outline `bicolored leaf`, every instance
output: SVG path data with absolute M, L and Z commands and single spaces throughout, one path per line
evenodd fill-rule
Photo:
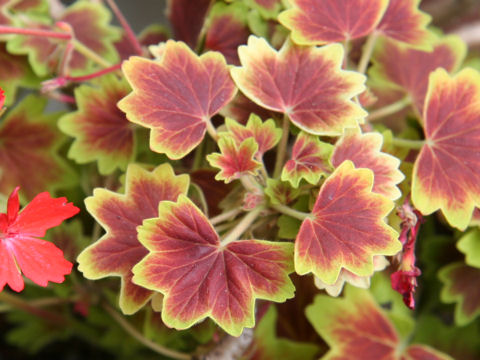
M 258 150 L 255 156 L 256 158 L 261 159 L 265 152 L 275 147 L 280 140 L 282 134 L 282 130 L 276 127 L 275 123 L 271 118 L 263 123 L 260 117 L 252 113 L 249 118 L 247 124 L 244 126 L 232 119 L 228 118 L 225 119 L 225 124 L 228 131 L 226 134 L 232 137 L 237 145 L 238 147 L 246 138 L 254 138 L 254 139 L 258 146 Z
M 456 262 L 441 269 L 438 274 L 439 278 L 444 284 L 441 295 L 442 301 L 446 303 L 456 303 L 455 310 L 455 322 L 460 326 L 466 325 L 480 315 L 480 269 L 466 265 L 462 262 Z
M 226 137 L 221 137 L 218 143 L 221 153 L 214 153 L 207 156 L 207 159 L 211 166 L 218 168 L 221 170 L 215 177 L 216 180 L 222 180 L 228 183 L 247 174 L 255 175 L 256 171 L 261 168 L 261 163 L 255 160 L 254 157 L 258 150 L 258 146 L 253 137 L 245 139 L 238 147 L 232 138 L 224 136 Z
M 127 114 L 127 118 L 133 122 L 152 129 L 150 137 L 150 146 L 153 151 L 164 153 L 171 159 L 179 159 L 185 156 L 202 141 L 210 118 L 235 96 L 236 90 L 235 86 L 229 75 L 228 68 L 222 55 L 215 52 L 209 52 L 199 57 L 183 43 L 168 40 L 162 51 L 161 58 L 156 61 L 138 57 L 133 57 L 123 63 L 123 71 L 132 88 L 133 92 L 118 103 L 118 107 Z
M 217 171 L 213 169 L 200 169 L 190 173 L 191 181 L 200 187 L 205 197 L 208 208 L 208 215 L 211 217 L 219 214 L 222 212 L 221 207 L 221 201 L 227 197 L 229 193 L 233 190 L 235 184 L 226 184 L 223 182 L 216 181 L 215 178 Z
M 429 88 L 425 102 L 424 117 L 424 129 L 426 142 L 417 158 L 414 167 L 412 186 L 412 200 L 414 205 L 422 214 L 427 215 L 441 209 L 447 220 L 451 225 L 463 230 L 468 226 L 475 206 L 480 206 L 480 188 L 477 183 L 480 173 L 480 73 L 472 69 L 464 69 L 454 77 L 450 77 L 444 69 L 437 69 L 430 77 Z
M 480 268 L 480 229 L 475 228 L 460 238 L 457 243 L 457 247 L 461 252 L 465 254 L 465 260 L 466 264 L 473 267 Z
M 283 168 L 281 176 L 281 181 L 289 181 L 293 187 L 298 188 L 300 181 L 304 179 L 311 184 L 317 185 L 322 175 L 325 175 L 331 172 L 331 166 L 329 160 L 330 155 L 332 151 L 332 146 L 327 143 L 321 142 L 318 137 L 302 132 L 298 135 L 293 147 L 291 159 L 286 162 Z
M 368 133 L 362 134 L 358 129 L 346 129 L 343 136 L 336 143 L 331 160 L 333 166 L 337 167 L 342 164 L 344 160 L 351 160 L 356 168 L 367 168 L 373 171 L 374 175 L 374 185 L 372 191 L 383 195 L 393 200 L 398 199 L 402 194 L 396 185 L 404 179 L 404 175 L 399 170 L 400 160 L 393 156 L 382 152 L 383 138 L 381 134 L 377 133 Z
M 310 45 L 319 45 L 337 42 L 363 37 L 371 33 L 379 23 L 388 5 L 389 0 L 290 0 L 292 8 L 280 14 L 279 21 L 286 27 L 292 31 L 292 37 L 293 41 L 299 44 Z
M 421 0 L 389 0 L 389 5 L 377 29 L 383 35 L 396 40 L 407 43 L 416 47 L 431 48 L 431 43 L 432 35 L 426 28 L 432 18 L 429 15 L 419 10 L 419 5 Z
M 185 329 L 208 316 L 216 322 L 228 333 L 239 337 L 244 327 L 252 327 L 254 323 L 254 301 L 258 298 L 281 302 L 294 296 L 294 287 L 287 275 L 294 269 L 291 262 L 292 244 L 257 240 L 240 240 L 222 244 L 217 234 L 208 220 L 188 198 L 181 195 L 176 203 L 166 201 L 159 203 L 158 218 L 146 220 L 139 229 L 139 238 L 142 244 L 146 246 L 150 252 L 141 262 L 134 267 L 134 282 L 140 285 L 165 295 L 161 317 L 166 325 L 178 329 Z
M 251 8 L 259 12 L 262 17 L 266 19 L 271 19 L 276 20 L 278 14 L 282 7 L 282 0 L 244 0 L 245 3 Z
M 402 96 L 409 96 L 413 104 L 420 114 L 422 115 L 425 98 L 428 88 L 428 82 L 429 74 L 439 67 L 445 68 L 449 72 L 456 72 L 460 66 L 464 59 L 467 51 L 466 46 L 457 36 L 451 35 L 440 38 L 433 42 L 433 50 L 429 52 L 414 49 L 406 45 L 386 39 L 379 39 L 377 46 L 373 55 L 373 65 L 369 71 L 369 77 L 372 82 L 372 87 L 376 95 L 381 99 L 385 97 L 385 93 L 391 97 L 390 92 L 398 92 L 398 95 L 394 94 L 393 100 L 398 99 L 399 101 Z
M 161 43 L 166 41 L 170 38 L 168 32 L 166 28 L 160 25 L 156 24 L 151 24 L 141 31 L 141 33 L 137 35 L 138 42 L 143 46 L 147 46 Z M 134 55 L 138 55 L 137 50 L 132 44 L 130 40 L 129 40 L 125 31 L 123 31 L 121 36 L 119 40 L 114 43 L 115 48 L 121 60 L 125 60 Z
M 205 43 L 204 48 L 207 50 L 217 51 L 223 54 L 229 64 L 240 65 L 237 50 L 238 46 L 246 43 L 250 32 L 247 25 L 247 18 L 248 8 L 242 2 L 238 2 L 228 5 L 220 2 L 213 6 L 206 23 Z
M 70 113 L 60 119 L 58 125 L 63 132 L 75 138 L 68 155 L 79 163 L 86 163 L 94 161 L 98 161 L 99 170 L 101 174 L 109 174 L 117 168 L 125 170 L 128 164 L 133 160 L 135 151 L 134 130 L 132 125 L 127 119 L 124 113 L 117 108 L 116 103 L 129 93 L 130 89 L 126 81 L 118 79 L 115 75 L 104 76 L 93 82 L 92 86 L 85 84 L 75 89 L 75 96 L 78 110 Z
M 43 113 L 47 103 L 46 99 L 31 95 L 25 99 L 3 117 L 0 127 L 0 171 L 4 173 L 0 180 L 0 192 L 5 194 L 18 185 L 22 188 L 22 199 L 31 199 L 38 193 L 45 190 L 53 190 L 59 187 L 67 187 L 75 183 L 75 177 L 72 171 L 58 154 L 59 147 L 63 144 L 65 139 L 56 128 L 56 123 L 59 113 L 47 114 Z
M 231 118 L 242 124 L 246 124 L 253 113 L 262 119 L 266 120 L 275 116 L 280 117 L 281 115 L 273 111 L 268 110 L 258 105 L 249 99 L 240 92 L 238 92 L 232 101 L 231 101 L 219 112 L 222 116 Z
M 384 218 L 388 215 L 393 208 L 393 202 L 381 195 L 372 192 L 373 182 L 373 171 L 366 169 L 356 169 L 351 161 L 347 160 L 335 170 L 333 174 L 325 181 L 321 188 L 314 206 L 311 216 L 303 221 L 295 242 L 295 269 L 298 274 L 303 275 L 311 272 L 326 284 L 330 285 L 336 282 L 342 269 L 346 269 L 358 276 L 371 276 L 374 270 L 372 258 L 376 255 L 394 255 L 401 250 L 402 246 L 398 240 L 398 233 L 384 222 Z
M 166 200 L 176 200 L 179 195 L 187 192 L 189 184 L 189 179 L 187 175 L 175 176 L 171 166 L 166 163 L 159 166 L 150 172 L 137 165 L 132 164 L 127 168 L 126 177 L 125 194 L 118 194 L 102 188 L 95 189 L 93 196 L 85 200 L 87 211 L 106 229 L 106 234 L 96 242 L 84 250 L 78 257 L 79 269 L 87 279 L 98 279 L 110 276 L 120 276 L 122 280 L 119 301 L 121 310 L 127 314 L 135 313 L 144 305 L 153 294 L 151 291 L 132 283 L 132 268 L 149 252 L 137 239 L 137 226 L 141 225 L 144 219 L 156 217 L 159 202 Z
M 253 101 L 265 108 L 287 114 L 292 122 L 301 129 L 309 133 L 319 135 L 339 135 L 345 127 L 358 127 L 358 121 L 363 119 L 366 115 L 365 111 L 351 99 L 365 90 L 364 83 L 366 78 L 359 73 L 341 70 L 344 54 L 343 47 L 337 43 L 323 47 L 304 47 L 295 45 L 291 41 L 287 41 L 278 52 L 269 45 L 266 40 L 251 35 L 246 46 L 242 46 L 238 49 L 242 66 L 231 69 L 233 79 L 242 92 Z
M 365 290 L 348 287 L 345 298 L 339 299 L 319 294 L 315 299 L 313 304 L 307 307 L 306 312 L 307 317 L 317 331 L 330 347 L 330 351 L 321 359 L 325 360 L 370 360 L 374 359 L 393 360 L 454 360 L 449 356 L 425 345 L 416 344 L 406 347 L 387 315 L 377 304 L 369 292 Z
M 277 179 L 267 178 L 267 186 L 263 192 L 269 197 L 271 204 L 281 204 L 286 205 L 290 203 L 294 200 L 300 195 L 301 191 L 291 186 L 290 183 L 281 181 Z

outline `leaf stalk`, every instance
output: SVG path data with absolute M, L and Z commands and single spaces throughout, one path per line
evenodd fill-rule
M 259 206 L 247 214 L 237 225 L 231 232 L 227 234 L 225 238 L 221 242 L 221 246 L 225 246 L 232 242 L 236 240 L 249 228 L 258 217 L 261 212 L 265 209 L 263 206 Z
M 387 116 L 392 115 L 400 111 L 412 103 L 410 96 L 406 96 L 400 100 L 391 104 L 371 112 L 367 117 L 367 121 L 371 122 L 383 119 Z

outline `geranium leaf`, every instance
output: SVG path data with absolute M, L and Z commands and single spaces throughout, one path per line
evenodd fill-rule
M 372 259 L 374 255 L 395 255 L 402 247 L 396 231 L 385 223 L 384 219 L 393 208 L 393 202 L 381 195 L 372 192 L 373 180 L 373 174 L 371 170 L 365 169 L 356 169 L 351 161 L 347 160 L 325 181 L 321 188 L 314 206 L 311 216 L 303 221 L 295 242 L 295 271 L 301 275 L 311 272 L 326 284 L 331 285 L 336 282 L 342 268 L 346 269 L 358 276 L 370 276 L 374 270 Z
M 433 349 L 425 345 L 410 345 L 406 349 L 393 325 L 385 313 L 377 304 L 368 291 L 347 286 L 345 299 L 338 299 L 323 295 L 319 295 L 315 298 L 314 303 L 306 308 L 306 315 L 316 330 L 332 349 L 321 359 L 325 360 L 369 360 L 374 359 L 397 360 L 453 360 L 450 356 Z
M 384 35 L 388 37 L 417 47 L 431 49 L 432 34 L 426 28 L 432 18 L 429 15 L 419 10 L 419 4 L 421 0 L 390 0 L 388 7 L 379 25 L 377 30 Z
M 0 169 L 5 173 L 0 179 L 0 192 L 5 194 L 18 185 L 22 187 L 22 198 L 31 199 L 38 193 L 45 190 L 53 190 L 59 187 L 67 187 L 75 183 L 75 177 L 72 171 L 58 155 L 58 149 L 64 142 L 64 136 L 60 134 L 56 128 L 56 124 L 59 114 L 43 114 L 47 102 L 45 98 L 40 98 L 30 95 L 5 115 L 0 126 Z
M 333 148 L 330 144 L 319 141 L 318 136 L 314 136 L 301 132 L 297 137 L 293 147 L 291 159 L 286 162 L 283 168 L 281 176 L 281 181 L 289 181 L 294 188 L 298 188 L 301 179 L 304 179 L 311 184 L 317 185 L 322 175 L 325 175 L 331 172 L 331 166 L 329 160 Z
M 480 206 L 480 190 L 476 183 L 480 175 L 480 158 L 478 154 L 480 150 L 480 73 L 472 69 L 464 69 L 454 77 L 450 77 L 444 69 L 438 69 L 430 75 L 429 88 L 426 98 L 424 113 L 424 129 L 426 142 L 415 162 L 412 183 L 412 200 L 415 207 L 425 215 L 431 214 L 440 208 L 451 225 L 460 229 L 464 229 L 468 226 L 475 206 Z
M 286 205 L 290 203 L 294 200 L 300 195 L 301 191 L 291 186 L 290 183 L 281 181 L 277 179 L 273 179 L 269 178 L 267 181 L 267 186 L 264 191 L 269 198 L 272 204 L 282 204 Z
M 261 159 L 265 152 L 275 147 L 280 140 L 282 134 L 282 130 L 276 127 L 275 123 L 271 118 L 264 122 L 256 114 L 251 114 L 246 125 L 247 126 L 242 125 L 234 120 L 229 118 L 224 119 L 229 134 L 235 141 L 238 146 L 247 138 L 254 138 L 254 139 L 258 146 L 258 150 L 256 154 L 256 158 Z
M 312 45 L 318 45 L 336 42 L 342 42 L 348 39 L 354 39 L 366 36 L 372 32 L 379 23 L 388 5 L 389 0 L 290 0 L 292 8 L 284 12 L 279 15 L 279 21 L 286 27 L 292 31 L 292 37 L 293 41 L 299 44 Z
M 221 170 L 215 177 L 216 180 L 223 180 L 227 183 L 239 178 L 244 175 L 248 174 L 255 175 L 256 171 L 261 168 L 261 163 L 255 160 L 254 157 L 258 150 L 258 146 L 254 139 L 255 138 L 247 138 L 238 146 L 236 145 L 234 140 L 230 137 L 221 137 L 218 143 L 221 153 L 214 153 L 207 156 L 207 159 L 211 166 L 218 168 Z
M 456 303 L 455 312 L 455 321 L 457 325 L 462 326 L 467 324 L 480 315 L 480 288 L 479 284 L 480 274 L 480 269 L 466 265 L 462 262 L 458 262 L 445 266 L 439 271 L 438 276 L 444 284 L 441 294 L 441 300 L 446 303 Z
M 190 48 L 195 49 L 201 30 L 204 24 L 205 18 L 212 3 L 212 0 L 197 0 L 193 1 L 189 0 L 168 0 L 167 5 L 167 16 L 173 29 L 174 39 L 184 41 Z
M 134 282 L 142 286 L 165 294 L 162 313 L 162 318 L 166 325 L 178 329 L 185 329 L 208 316 L 216 322 L 229 334 L 239 337 L 244 327 L 252 327 L 254 323 L 254 301 L 258 298 L 281 302 L 294 296 L 294 287 L 288 275 L 293 269 L 291 260 L 292 254 L 292 244 L 254 240 L 241 240 L 222 245 L 217 234 L 208 220 L 188 198 L 181 195 L 176 203 L 165 201 L 159 204 L 158 218 L 146 220 L 139 229 L 139 239 L 151 252 L 134 269 Z
M 466 234 L 461 237 L 457 243 L 457 247 L 461 252 L 465 254 L 465 260 L 466 264 L 473 267 L 480 268 L 480 229 L 476 228 Z
M 229 102 L 219 113 L 225 117 L 233 118 L 238 122 L 242 124 L 246 124 L 252 114 L 254 114 L 264 120 L 266 120 L 275 116 L 281 116 L 280 114 L 273 111 L 268 110 L 258 105 L 249 99 L 240 92 L 238 92 L 232 101 Z
M 276 19 L 278 14 L 282 7 L 282 3 L 281 0 L 244 0 L 245 3 L 251 8 L 258 11 L 263 18 L 268 19 Z
M 189 185 L 189 179 L 187 175 L 175 176 L 172 167 L 167 163 L 161 165 L 149 172 L 134 164 L 128 166 L 126 176 L 125 194 L 119 194 L 101 188 L 95 189 L 93 197 L 85 199 L 87 210 L 105 228 L 106 233 L 103 237 L 83 251 L 78 257 L 79 269 L 87 279 L 98 279 L 110 276 L 119 276 L 123 279 L 120 294 L 120 307 L 124 313 L 131 314 L 139 310 L 148 300 L 152 296 L 152 292 L 132 283 L 132 268 L 149 252 L 137 239 L 137 226 L 141 225 L 144 219 L 156 217 L 159 202 L 165 200 L 176 200 L 179 194 L 186 193 Z
M 355 129 L 346 129 L 343 136 L 336 143 L 331 160 L 333 166 L 338 167 L 344 160 L 351 160 L 356 168 L 367 168 L 373 171 L 374 175 L 374 185 L 372 191 L 383 195 L 393 200 L 398 199 L 402 194 L 396 185 L 404 179 L 404 175 L 399 170 L 400 160 L 393 156 L 382 152 L 383 138 L 381 134 L 377 133 L 371 133 L 361 134 L 359 130 Z
M 206 32 L 204 49 L 217 51 L 223 54 L 229 64 L 240 65 L 237 50 L 238 46 L 246 43 L 250 33 L 247 24 L 247 17 L 248 9 L 242 2 L 237 2 L 230 5 L 222 3 L 217 3 L 213 6 L 206 23 Z
M 133 122 L 151 128 L 150 145 L 151 149 L 157 152 L 164 153 L 171 159 L 179 159 L 186 155 L 202 141 L 210 118 L 234 97 L 236 90 L 235 86 L 229 75 L 228 68 L 222 55 L 216 52 L 209 52 L 199 57 L 183 43 L 168 40 L 162 51 L 162 57 L 157 61 L 150 60 L 138 57 L 133 57 L 123 63 L 123 70 L 126 77 L 133 89 L 132 93 L 118 103 L 118 107 L 127 114 L 127 118 Z
M 254 345 L 252 346 L 256 351 L 247 359 L 252 360 L 269 360 L 273 359 L 292 360 L 302 359 L 303 360 L 313 360 L 319 349 L 316 345 L 309 343 L 293 341 L 286 338 L 278 337 L 276 333 L 276 326 L 278 314 L 277 308 L 271 305 L 258 324 L 255 328 L 254 339 Z
M 373 91 L 381 99 L 385 97 L 385 93 L 400 92 L 398 99 L 407 94 L 411 99 L 413 104 L 421 115 L 423 112 L 423 108 L 428 86 L 428 80 L 429 74 L 439 67 L 445 68 L 448 72 L 456 72 L 462 63 L 465 57 L 467 49 L 465 44 L 457 36 L 451 35 L 440 38 L 433 42 L 433 50 L 429 52 L 414 49 L 406 45 L 386 39 L 379 39 L 372 59 L 373 65 L 369 71 L 369 77 Z
M 142 46 L 147 46 L 161 43 L 166 41 L 170 37 L 168 32 L 166 28 L 160 25 L 156 24 L 151 24 L 141 31 L 140 35 L 137 35 L 138 41 Z M 132 44 L 125 31 L 123 31 L 120 39 L 115 42 L 114 45 L 118 54 L 119 54 L 120 59 L 124 60 L 128 59 L 131 55 L 138 55 L 138 51 Z
M 79 110 L 70 113 L 60 119 L 58 125 L 63 132 L 76 138 L 69 151 L 69 157 L 80 163 L 86 163 L 97 160 L 100 174 L 109 174 L 117 168 L 125 170 L 129 162 L 133 160 L 135 152 L 134 130 L 132 125 L 127 119 L 124 113 L 119 110 L 116 105 L 118 101 L 127 95 L 130 91 L 128 84 L 114 75 L 104 76 L 90 85 L 81 85 L 75 89 L 75 98 Z
M 271 110 L 286 113 L 294 124 L 303 130 L 312 134 L 323 135 L 339 135 L 345 127 L 357 127 L 359 119 L 365 118 L 366 112 L 350 99 L 354 96 L 359 94 L 365 89 L 364 85 L 365 77 L 359 73 L 347 71 L 341 69 L 344 54 L 343 47 L 338 44 L 329 45 L 321 48 L 298 46 L 287 40 L 278 52 L 269 45 L 265 39 L 253 36 L 249 37 L 248 46 L 240 46 L 238 50 L 242 67 L 233 68 L 231 72 L 236 84 L 245 95 L 261 106 Z

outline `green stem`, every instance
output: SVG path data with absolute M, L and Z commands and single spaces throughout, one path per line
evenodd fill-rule
M 423 140 L 414 140 L 397 138 L 393 138 L 393 145 L 397 146 L 398 147 L 402 147 L 411 149 L 415 149 L 419 150 L 420 149 L 425 145 L 425 141 Z
M 174 359 L 183 360 L 190 360 L 193 358 L 188 354 L 178 352 L 162 346 L 145 337 L 136 329 L 121 315 L 111 307 L 107 304 L 103 304 L 103 307 L 118 324 L 130 335 L 142 344 L 159 354 L 170 357 Z
M 308 213 L 306 213 L 296 210 L 284 205 L 279 204 L 277 205 L 271 205 L 271 207 L 281 213 L 300 220 L 302 221 L 309 217 L 311 215 Z
M 221 245 L 224 246 L 238 239 L 252 224 L 258 217 L 260 213 L 264 210 L 264 206 L 259 206 L 247 214 L 236 226 L 232 231 L 227 234 L 225 238 L 221 241 Z
M 210 119 L 209 118 L 206 122 L 206 127 L 207 131 L 212 138 L 215 142 L 218 142 L 218 137 L 219 139 L 217 132 Z
M 387 116 L 394 114 L 403 109 L 407 106 L 411 104 L 411 100 L 410 96 L 406 96 L 400 100 L 389 105 L 371 112 L 368 116 L 366 120 L 370 122 L 383 119 Z
M 284 113 L 282 128 L 282 137 L 278 146 L 276 159 L 274 171 L 274 178 L 279 178 L 281 173 L 284 162 L 288 142 L 289 134 L 289 124 L 290 126 L 288 115 Z
M 227 211 L 216 216 L 211 218 L 209 220 L 212 225 L 215 225 L 224 221 L 229 220 L 237 216 L 242 210 L 240 208 L 236 208 L 229 211 Z
M 109 68 L 113 65 L 111 63 L 104 59 L 96 53 L 86 46 L 77 40 L 73 39 L 71 40 L 76 51 L 105 68 Z
M 374 32 L 369 35 L 363 49 L 361 58 L 359 62 L 357 71 L 363 74 L 366 72 L 369 63 L 378 37 L 378 33 L 374 31 Z

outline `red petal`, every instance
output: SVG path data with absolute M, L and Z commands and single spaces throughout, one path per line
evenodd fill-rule
M 18 214 L 19 208 L 19 201 L 18 192 L 20 188 L 18 185 L 12 192 L 9 197 L 8 201 L 7 210 L 7 216 L 8 224 L 12 224 L 15 220 Z
M 2 239 L 0 242 L 0 259 L 2 259 L 0 262 L 0 291 L 2 291 L 6 283 L 11 287 L 10 288 L 18 292 L 24 289 L 24 283 L 19 270 L 15 262 L 13 255 L 7 247 L 6 245 L 6 241 Z

